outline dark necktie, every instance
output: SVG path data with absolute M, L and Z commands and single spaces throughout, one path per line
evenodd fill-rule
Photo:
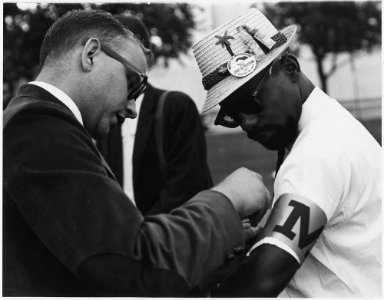
M 97 147 L 95 147 L 98 153 L 101 160 L 101 162 L 104 167 L 106 171 L 106 174 L 110 177 L 116 180 L 117 182 L 117 180 L 113 172 L 110 168 L 108 164 L 105 160 L 103 156 L 100 152 L 101 151 L 98 151 Z
M 285 158 L 285 149 L 284 147 L 278 150 L 278 156 L 276 164 L 276 167 L 275 178 Z

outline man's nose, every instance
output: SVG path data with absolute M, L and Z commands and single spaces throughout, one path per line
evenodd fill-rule
M 239 113 L 238 118 L 239 116 L 239 121 L 241 129 L 246 132 L 253 130 L 252 129 L 258 122 L 258 117 L 254 115 Z
M 127 114 L 127 118 L 129 118 L 133 119 L 137 117 L 136 103 L 135 100 L 131 99 L 127 101 L 126 108 Z

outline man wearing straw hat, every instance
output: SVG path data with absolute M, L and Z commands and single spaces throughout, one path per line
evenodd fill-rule
M 273 206 L 265 225 L 256 242 L 234 272 L 215 286 L 213 296 L 230 297 L 280 296 L 291 297 L 379 297 L 381 293 L 381 147 L 361 124 L 340 105 L 317 87 L 304 75 L 296 58 L 287 51 L 296 31 L 296 25 L 290 25 L 279 32 L 258 9 L 250 9 L 238 17 L 218 28 L 193 46 L 193 51 L 203 77 L 203 84 L 208 93 L 203 109 L 203 113 L 219 104 L 221 107 L 214 124 L 233 128 L 239 126 L 247 133 L 248 138 L 258 141 L 268 149 L 278 151 L 278 161 L 274 189 Z

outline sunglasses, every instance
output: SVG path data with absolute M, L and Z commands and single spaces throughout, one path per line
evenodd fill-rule
M 257 113 L 262 110 L 263 106 L 258 97 L 262 89 L 272 73 L 273 68 L 277 61 L 280 61 L 276 58 L 264 74 L 254 90 L 251 94 L 251 97 L 241 103 L 237 107 L 237 109 L 229 109 L 222 105 L 214 122 L 215 125 L 220 125 L 229 128 L 235 128 L 240 125 L 240 121 L 238 116 L 239 112 L 239 106 L 242 112 L 251 113 Z
M 132 79 L 129 81 L 133 82 L 134 86 L 128 95 L 128 100 L 132 100 L 130 99 L 136 100 L 139 96 L 140 94 L 144 92 L 146 87 L 148 78 L 147 75 L 146 75 L 135 70 L 135 67 L 127 60 L 119 54 L 107 46 L 105 45 L 101 45 L 101 49 L 105 54 L 114 59 L 122 63 L 125 67 L 127 71 L 127 78 Z

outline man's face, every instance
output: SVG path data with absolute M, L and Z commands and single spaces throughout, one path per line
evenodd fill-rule
M 297 125 L 301 112 L 301 100 L 299 90 L 297 84 L 293 83 L 283 70 L 279 70 L 277 74 L 269 75 L 269 67 L 248 82 L 220 103 L 221 109 L 215 124 L 221 124 L 220 119 L 220 113 L 225 112 L 235 121 L 234 125 L 239 124 L 247 134 L 249 138 L 259 142 L 270 150 L 276 150 L 289 145 L 295 138 L 297 134 Z M 265 74 L 267 74 L 263 81 L 259 87 L 258 85 Z M 257 90 L 256 97 L 254 91 Z
M 139 73 L 145 74 L 147 66 L 145 56 L 143 52 L 139 46 L 128 40 L 124 40 L 118 50 L 116 47 L 112 50 L 122 58 L 117 57 L 116 54 L 110 52 L 111 47 L 102 48 L 99 58 L 100 63 L 96 71 L 97 75 L 93 77 L 91 96 L 88 109 L 88 118 L 84 121 L 94 138 L 101 138 L 107 135 L 112 127 L 119 123 L 122 123 L 126 117 L 131 118 L 135 118 L 137 114 L 135 106 L 135 97 L 142 84 L 144 79 Z

